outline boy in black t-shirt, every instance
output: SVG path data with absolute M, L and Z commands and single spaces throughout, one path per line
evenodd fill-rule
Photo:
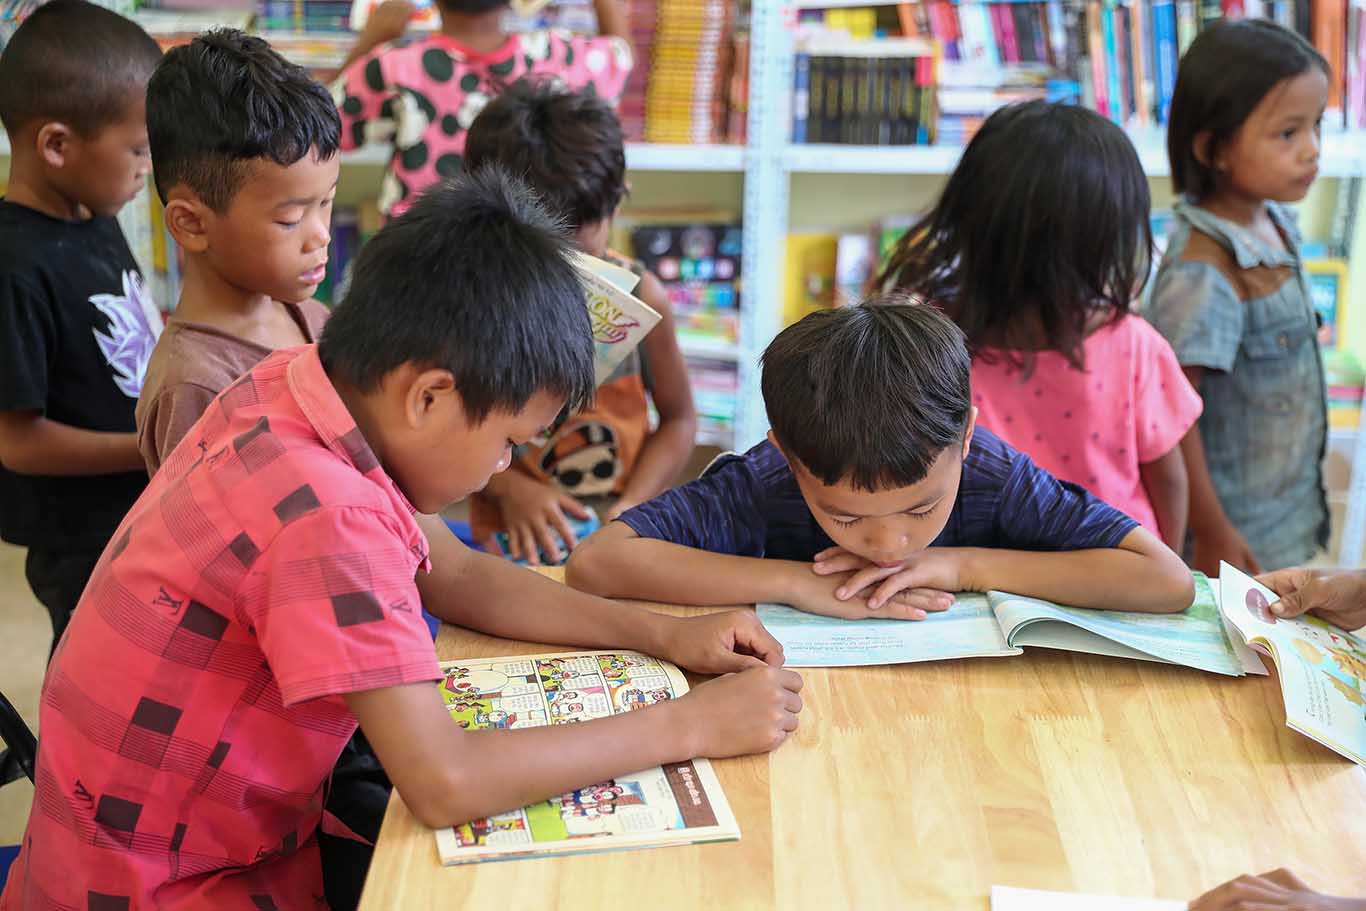
M 135 23 L 82 0 L 54 0 L 32 12 L 0 55 L 0 117 L 12 148 L 8 192 L 0 202 L 0 538 L 29 548 L 25 572 L 34 593 L 51 614 L 56 644 L 101 552 L 148 481 L 134 432 L 134 410 L 149 355 L 160 330 L 160 317 L 146 292 L 135 261 L 114 216 L 141 190 L 150 169 L 144 102 L 145 85 L 161 54 L 157 44 Z

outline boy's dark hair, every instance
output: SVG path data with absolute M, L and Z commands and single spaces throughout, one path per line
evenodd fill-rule
M 320 356 L 331 375 L 367 393 L 377 389 L 385 375 L 407 362 L 451 371 L 468 418 L 477 424 L 495 410 L 516 413 L 539 391 L 564 397 L 571 412 L 591 400 L 594 387 L 594 345 L 582 288 L 568 257 L 570 246 L 561 225 L 542 208 L 524 183 L 494 166 L 435 185 L 399 218 L 389 223 L 363 247 L 355 262 L 349 292 L 329 319 L 320 342 Z
M 856 489 L 871 491 L 917 484 L 945 449 L 962 443 L 970 414 L 970 359 L 961 330 L 937 310 L 892 294 L 870 298 L 860 305 L 816 311 L 781 332 L 762 355 L 762 391 L 772 431 L 783 451 L 827 485 L 847 479 Z
M 1004 107 L 991 115 L 969 144 L 933 209 L 900 240 L 878 282 L 885 290 L 889 285 L 942 308 L 963 330 L 974 355 L 986 348 L 1029 349 L 1043 345 L 1063 353 L 1074 367 L 1084 369 L 1083 344 L 1095 314 L 1109 310 L 1111 321 L 1121 318 L 1147 281 L 1152 245 L 1149 184 L 1134 147 L 1122 129 L 1096 112 L 1079 106 L 1035 101 Z
M 490 12 L 509 5 L 509 0 L 435 0 L 438 7 L 452 12 L 474 15 Z
M 1216 190 L 1216 172 L 1210 164 L 1202 163 L 1194 152 L 1198 134 L 1208 132 L 1211 138 L 1205 153 L 1206 162 L 1213 162 L 1221 146 L 1229 141 L 1264 97 L 1280 82 L 1317 67 L 1329 76 L 1329 68 L 1324 56 L 1300 35 L 1267 20 L 1225 20 L 1220 20 L 1198 34 L 1180 62 L 1171 105 L 1167 136 L 1167 147 L 1175 192 L 1199 202 Z
M 625 159 L 622 127 L 611 107 L 590 88 L 575 93 L 550 80 L 522 80 L 509 87 L 482 110 L 466 135 L 465 166 L 473 169 L 494 162 L 526 180 L 551 210 L 566 219 L 571 230 L 612 217 L 625 192 Z
M 148 79 L 161 57 L 161 48 L 140 26 L 116 13 L 83 0 L 54 0 L 35 9 L 14 33 L 0 57 L 0 122 L 11 136 L 40 117 L 66 124 L 82 136 L 90 137 L 125 116 L 131 103 L 143 93 Z
M 254 159 L 266 158 L 282 166 L 290 166 L 313 151 L 325 161 L 338 151 L 341 121 L 331 95 L 299 66 L 287 62 L 263 40 L 230 28 L 202 33 L 189 44 L 169 50 L 147 86 L 148 131 L 157 190 L 164 203 L 171 188 L 183 183 L 215 211 L 225 211 L 246 175 L 246 164 Z

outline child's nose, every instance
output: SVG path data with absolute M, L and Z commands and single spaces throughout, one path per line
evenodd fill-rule
M 318 218 L 314 223 L 314 229 L 311 233 L 309 239 L 309 251 L 320 249 L 327 246 L 330 242 L 330 227 L 326 218 Z
M 868 547 L 877 559 L 889 561 L 899 558 L 906 545 L 906 537 L 895 527 L 884 525 L 873 529 L 867 540 Z

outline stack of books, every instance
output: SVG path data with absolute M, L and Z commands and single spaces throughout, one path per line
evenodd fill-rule
M 733 9 L 732 0 L 659 0 L 656 11 L 656 25 L 647 87 L 644 140 L 655 143 L 707 143 L 723 141 L 730 70 L 730 37 Z

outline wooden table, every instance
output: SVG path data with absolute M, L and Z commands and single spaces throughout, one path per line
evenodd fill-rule
M 1231 876 L 1289 865 L 1322 890 L 1366 896 L 1366 771 L 1287 728 L 1275 678 L 1231 679 L 1177 667 L 1035 649 L 1022 656 L 858 669 L 804 670 L 806 707 L 797 734 L 772 755 L 714 763 L 743 831 L 737 843 L 452 867 L 439 865 L 433 832 L 416 821 L 395 791 L 385 819 L 361 906 L 365 909 L 485 908 L 635 905 L 653 910 L 726 908 L 986 909 L 992 884 L 1146 897 L 1189 898 Z M 563 650 L 552 645 L 517 643 L 443 626 L 436 643 L 441 660 Z M 698 608 L 658 608 L 683 615 Z

